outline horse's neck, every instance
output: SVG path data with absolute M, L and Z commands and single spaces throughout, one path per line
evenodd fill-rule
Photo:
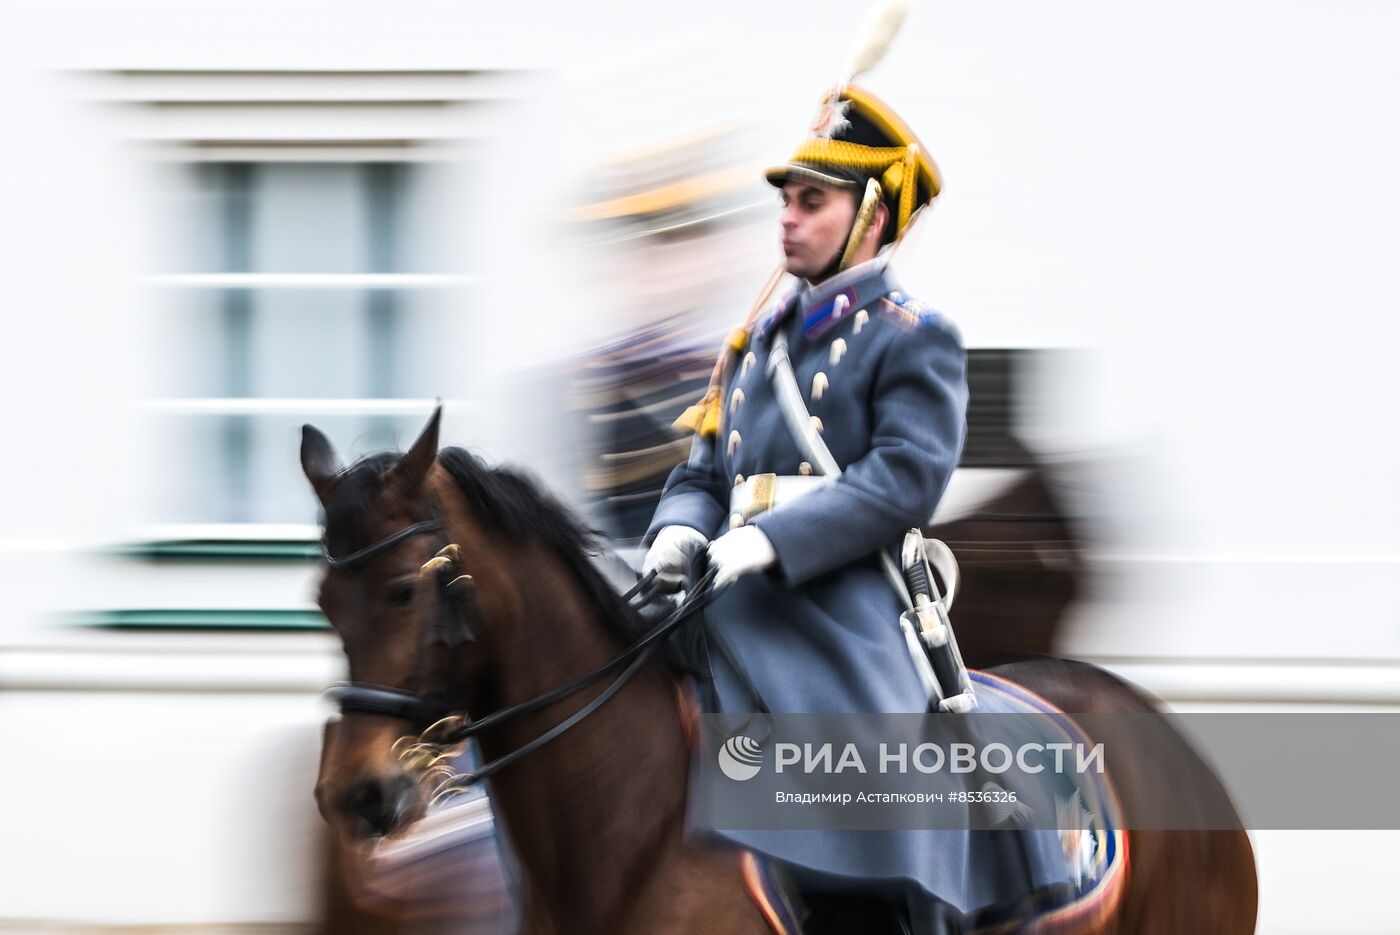
M 507 769 L 492 786 L 492 798 L 533 884 L 550 895 L 546 902 L 562 911 L 597 918 L 616 911 L 635 881 L 656 859 L 662 847 L 679 839 L 683 814 L 687 760 L 674 685 L 656 666 L 646 665 L 616 695 L 566 733 Z M 497 658 L 501 701 L 514 704 L 554 689 L 603 666 L 622 648 L 571 572 L 540 548 L 525 548 L 512 563 L 518 583 L 511 603 L 518 611 L 505 627 Z M 565 719 L 606 689 L 616 672 L 570 698 L 482 737 L 481 749 L 488 762 L 517 748 Z

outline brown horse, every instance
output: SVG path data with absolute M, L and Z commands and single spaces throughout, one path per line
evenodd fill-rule
M 424 793 L 395 752 L 395 741 L 443 710 L 465 711 L 477 718 L 549 692 L 607 664 L 635 632 L 635 619 L 587 559 L 591 538 L 568 511 L 515 471 L 489 468 L 460 449 L 439 452 L 437 414 L 403 458 L 375 457 L 344 470 L 325 436 L 308 425 L 302 443 L 302 465 L 324 508 L 328 570 L 320 589 L 320 605 L 344 642 L 352 684 L 390 688 L 379 701 L 363 698 L 328 730 L 316 792 L 321 812 L 348 838 L 365 839 L 397 832 L 425 814 Z M 529 933 L 760 933 L 772 930 L 746 888 L 737 854 L 687 839 L 682 833 L 689 751 L 674 678 L 660 665 L 648 663 L 610 700 L 567 732 L 509 766 L 491 785 L 492 803 L 521 863 L 522 931 Z M 1253 932 L 1256 892 L 1252 853 L 1243 831 L 1224 832 L 1133 832 L 1128 886 L 1112 911 L 1075 931 L 1164 935 Z M 1152 701 L 1097 668 L 1055 660 L 1030 660 L 997 670 L 1071 712 L 1152 711 Z M 606 679 L 477 735 L 483 760 L 494 762 L 527 744 L 600 697 L 610 682 Z M 1164 792 L 1160 775 L 1146 765 L 1113 778 L 1124 805 Z M 448 542 L 459 546 L 453 573 L 467 573 L 441 588 L 419 570 Z

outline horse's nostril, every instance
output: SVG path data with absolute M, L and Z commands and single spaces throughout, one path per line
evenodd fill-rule
M 384 834 L 382 827 L 384 820 L 383 795 L 377 782 L 367 781 L 359 784 L 348 794 L 347 809 L 351 816 L 360 820 L 362 829 L 369 834 Z
M 348 794 L 347 811 L 361 822 L 360 828 L 368 835 L 384 836 L 394 830 L 404 822 L 411 808 L 413 789 L 413 783 L 405 777 L 396 777 L 386 782 L 376 779 L 368 779 L 361 782 Z

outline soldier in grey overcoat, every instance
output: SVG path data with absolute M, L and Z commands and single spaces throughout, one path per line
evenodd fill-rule
M 649 528 L 645 569 L 676 578 L 703 547 L 723 589 L 706 611 L 707 625 L 718 632 L 774 713 L 839 712 L 911 713 L 929 711 L 930 701 L 897 623 L 903 605 L 878 566 L 877 551 L 896 547 L 906 529 L 927 524 L 958 462 L 964 441 L 968 396 L 962 340 L 952 322 L 904 293 L 889 266 L 887 248 L 905 232 L 915 212 L 939 194 L 939 174 L 913 134 L 886 106 L 862 89 L 849 84 L 828 98 L 809 138 L 788 163 L 769 170 L 766 178 L 782 191 L 781 235 L 785 269 L 797 282 L 732 335 L 707 397 L 683 419 L 696 431 L 688 460 L 673 471 Z M 956 931 L 957 915 L 1064 879 L 1064 866 L 1052 837 L 1034 836 L 1022 879 L 1008 879 L 976 832 L 911 830 L 895 832 L 806 831 L 726 832 L 731 839 L 808 872 L 806 881 L 881 880 L 908 888 L 922 931 Z M 813 425 L 844 472 L 834 479 L 817 479 L 790 431 L 765 370 L 778 333 L 785 333 L 792 365 Z M 723 713 L 754 711 L 756 703 L 722 654 L 712 654 L 713 702 Z M 778 494 L 756 504 L 747 495 L 763 475 L 771 475 Z

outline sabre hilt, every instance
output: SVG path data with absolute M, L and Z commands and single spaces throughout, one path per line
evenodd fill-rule
M 941 698 L 939 706 L 942 711 L 963 712 L 972 710 L 976 704 L 946 608 L 925 554 L 922 533 L 917 529 L 911 529 L 906 534 L 901 553 L 901 571 L 914 608 L 905 613 L 925 649 L 939 687 Z

